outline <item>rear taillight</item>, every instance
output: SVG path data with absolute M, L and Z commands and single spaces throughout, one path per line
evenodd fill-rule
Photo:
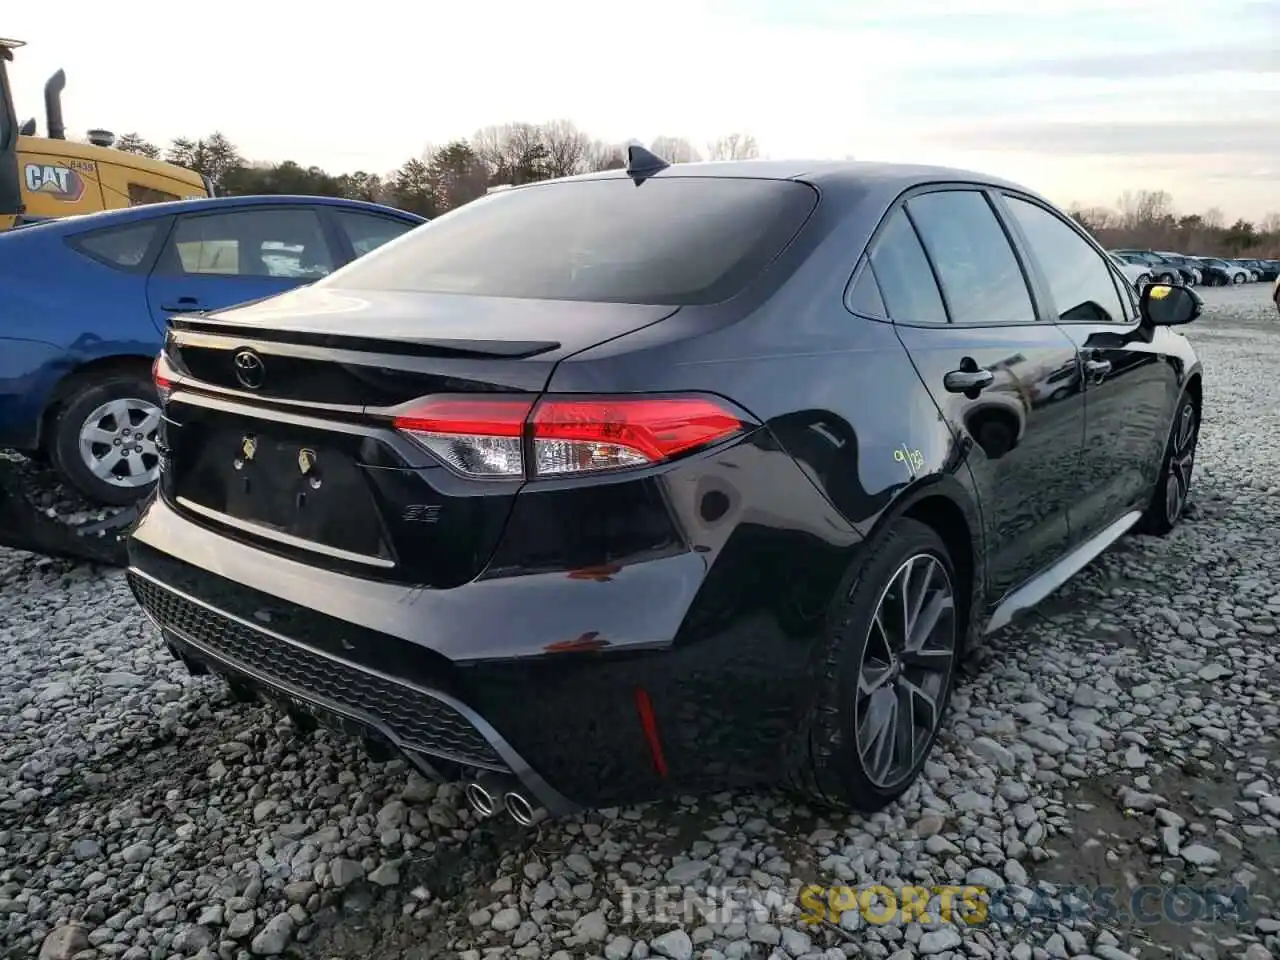
M 740 415 L 713 398 L 700 396 L 591 398 L 560 396 L 540 400 L 505 398 L 432 398 L 394 417 L 392 422 L 457 471 L 470 477 L 511 479 L 564 476 L 654 465 L 722 441 L 742 432 L 747 424 Z
M 173 386 L 172 371 L 164 360 L 163 353 L 157 355 L 153 362 L 152 371 L 153 383 L 162 402 L 166 401 Z

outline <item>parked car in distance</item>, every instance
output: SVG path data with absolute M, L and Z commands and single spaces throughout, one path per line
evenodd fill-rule
M 1189 266 L 1181 266 L 1152 251 L 1126 250 L 1111 251 L 1117 254 L 1135 256 L 1150 267 L 1154 281 L 1169 284 L 1194 284 L 1196 278 L 1195 271 Z
M 1199 257 L 1201 261 L 1217 269 L 1228 284 L 1240 284 L 1250 282 L 1251 271 L 1235 262 L 1213 257 Z
M 1204 257 L 1195 257 L 1193 258 L 1198 265 L 1202 273 L 1204 286 L 1216 286 L 1229 285 L 1232 281 L 1229 268 L 1225 263 L 1219 264 Z
M 155 367 L 167 460 L 129 540 L 131 588 L 177 658 L 286 707 L 301 725 L 332 722 L 399 749 L 424 774 L 459 780 L 481 816 L 505 809 L 516 820 L 665 795 L 784 780 L 817 804 L 879 809 L 913 784 L 942 725 L 958 659 L 975 636 L 1001 628 L 1131 529 L 1164 534 L 1182 517 L 1195 456 L 1202 390 L 1201 363 L 1177 329 L 1202 309 L 1192 289 L 1153 284 L 1138 296 L 1103 250 L 1064 213 L 1018 185 L 968 172 L 886 163 L 756 161 L 673 165 L 631 146 L 626 169 L 521 186 L 480 198 L 309 286 L 265 302 L 174 321 Z
M 1166 263 L 1171 263 L 1179 267 L 1183 272 L 1184 277 L 1191 286 L 1202 284 L 1203 277 L 1201 265 L 1192 258 L 1177 253 L 1161 251 L 1157 251 L 1157 255 L 1161 257 Z
M 1276 280 L 1280 275 L 1280 260 L 1267 259 L 1255 261 L 1260 270 L 1260 279 L 1264 281 Z
M 376 204 L 328 198 L 279 196 L 220 198 L 155 204 L 28 225 L 0 236 L 0 438 L 0 445 L 48 459 L 66 481 L 94 502 L 123 505 L 141 499 L 154 487 L 160 455 L 154 441 L 160 413 L 150 370 L 169 318 L 270 296 L 322 277 L 341 265 L 424 222 L 419 216 Z
M 1127 280 L 1140 292 L 1153 281 L 1151 266 L 1136 256 L 1112 253 L 1109 254 Z
M 1255 258 L 1245 258 L 1235 261 L 1249 270 L 1254 281 L 1264 281 L 1274 279 L 1276 275 L 1276 267 L 1268 261 Z

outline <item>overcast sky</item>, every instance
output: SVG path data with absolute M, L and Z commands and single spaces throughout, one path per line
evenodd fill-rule
M 496 122 L 568 118 L 603 140 L 683 135 L 700 147 L 721 133 L 740 130 L 755 134 L 766 156 L 910 160 L 980 169 L 1018 180 L 1059 202 L 1113 205 L 1123 189 L 1167 189 L 1181 211 L 1213 207 L 1254 220 L 1280 207 L 1280 0 L 1108 0 L 898 0 L 555 0 L 544 5 L 512 0 L 302 4 L 239 0 L 181 8 L 170 1 L 132 0 L 124 6 L 71 0 L 59 5 L 11 4 L 0 28 L 29 44 L 10 67 L 20 117 L 43 116 L 42 85 L 57 67 L 67 69 L 64 116 L 73 135 L 95 126 L 140 133 L 158 142 L 221 130 L 251 159 L 292 160 L 332 170 L 385 172 L 436 144 Z

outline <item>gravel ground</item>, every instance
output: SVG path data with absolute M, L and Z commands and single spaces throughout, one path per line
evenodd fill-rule
M 322 958 L 537 957 L 871 958 L 875 960 L 1161 956 L 1262 960 L 1280 952 L 1280 764 L 1276 637 L 1280 614 L 1280 487 L 1280 323 L 1262 285 L 1204 292 L 1211 309 L 1190 332 L 1206 365 L 1208 404 L 1190 516 L 1167 540 L 1129 537 L 1048 602 L 1034 618 L 995 637 L 978 655 L 957 692 L 944 740 L 922 779 L 901 803 L 874 817 L 826 818 L 774 793 L 726 795 L 589 814 L 527 833 L 506 820 L 476 824 L 456 789 L 421 782 L 399 763 L 375 764 L 343 738 L 323 733 L 300 738 L 275 712 L 229 704 L 218 682 L 191 678 L 168 658 L 131 599 L 121 574 L 0 550 L 0 914 L 0 956 L 140 960 L 288 955 Z M 875 924 L 856 910 L 814 925 L 782 907 L 808 882 L 831 886 L 976 884 L 990 890 L 986 921 L 957 909 L 947 924 L 935 896 L 926 922 Z M 685 916 L 628 911 L 623 885 L 684 887 L 753 890 L 758 901 Z M 1127 916 L 1131 891 L 1182 884 L 1173 918 Z M 1243 892 L 1234 916 L 1209 890 Z M 1117 911 L 1092 894 L 1099 887 L 1113 890 Z M 1158 890 L 1141 903 L 1165 915 Z

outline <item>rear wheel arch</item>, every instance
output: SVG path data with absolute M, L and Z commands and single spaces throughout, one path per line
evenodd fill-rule
M 141 376 L 149 379 L 153 357 L 137 354 L 118 354 L 91 360 L 70 370 L 59 380 L 50 394 L 40 419 L 37 443 L 42 450 L 51 436 L 54 423 L 64 405 L 87 385 L 121 376 Z
M 897 520 L 904 517 L 923 523 L 935 531 L 946 546 L 957 575 L 964 583 L 963 589 L 958 588 L 958 593 L 968 601 L 962 613 L 966 627 L 961 654 L 975 635 L 975 624 L 984 606 L 986 574 L 983 553 L 982 521 L 978 506 L 957 479 L 947 475 L 923 478 L 897 497 L 893 505 L 882 514 L 867 533 L 866 541 L 870 542 Z

